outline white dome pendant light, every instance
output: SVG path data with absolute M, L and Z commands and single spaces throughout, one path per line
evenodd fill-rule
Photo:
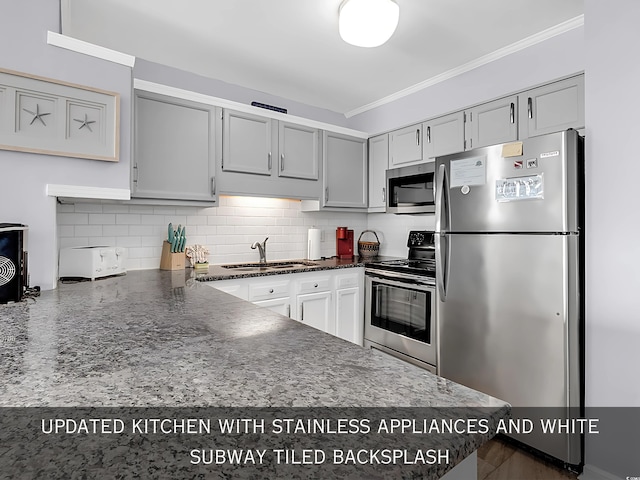
M 376 47 L 385 43 L 393 34 L 397 26 L 399 18 L 399 5 L 393 0 L 344 0 L 340 6 L 339 15 L 339 33 L 343 40 L 350 44 L 361 47 Z

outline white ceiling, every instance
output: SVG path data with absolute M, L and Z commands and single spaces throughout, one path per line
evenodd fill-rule
M 371 49 L 355 47 L 344 43 L 339 36 L 337 24 L 340 0 L 63 0 L 63 34 L 141 58 L 344 114 L 349 116 L 405 89 L 410 89 L 463 66 L 530 41 L 581 23 L 583 0 L 396 0 L 400 7 L 399 25 L 393 37 L 383 46 Z

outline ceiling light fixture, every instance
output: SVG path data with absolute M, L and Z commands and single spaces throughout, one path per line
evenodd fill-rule
M 399 5 L 393 0 L 344 0 L 340 6 L 339 15 L 339 33 L 343 40 L 350 44 L 361 47 L 377 47 L 386 42 L 394 34 L 399 18 Z

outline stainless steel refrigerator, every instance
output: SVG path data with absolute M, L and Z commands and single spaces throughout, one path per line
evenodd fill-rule
M 583 138 L 572 130 L 436 158 L 436 229 L 438 373 L 442 376 L 508 402 L 514 407 L 532 407 L 531 416 L 572 418 L 580 415 L 583 395 L 583 196 Z M 537 431 L 512 437 L 568 464 L 582 464 L 581 435 L 546 436 Z

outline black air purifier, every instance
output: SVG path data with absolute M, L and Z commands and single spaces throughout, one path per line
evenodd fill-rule
M 0 303 L 16 302 L 20 301 L 28 284 L 26 242 L 27 226 L 19 224 L 5 223 L 0 223 Z

